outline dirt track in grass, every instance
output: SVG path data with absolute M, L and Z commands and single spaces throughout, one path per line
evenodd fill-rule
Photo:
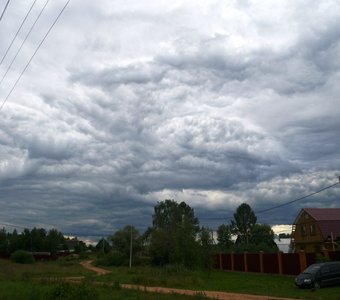
M 121 283 L 121 287 L 127 289 L 134 289 L 142 291 L 149 292 L 168 294 L 178 294 L 195 296 L 196 295 L 203 295 L 208 298 L 222 300 L 293 300 L 290 298 L 284 298 L 267 296 L 255 295 L 242 294 L 234 293 L 223 292 L 211 291 L 200 291 L 177 289 L 172 288 L 156 287 L 147 287 L 142 285 L 122 284 Z M 85 261 L 81 263 L 82 266 L 90 270 L 94 271 L 98 275 L 104 275 L 110 273 L 110 271 L 100 268 L 96 267 L 92 265 L 92 261 L 88 260 L 90 261 Z

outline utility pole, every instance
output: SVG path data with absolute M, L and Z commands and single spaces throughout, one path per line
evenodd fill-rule
M 133 245 L 132 240 L 132 225 L 130 225 L 130 253 L 129 266 L 130 270 L 132 266 L 132 243 Z

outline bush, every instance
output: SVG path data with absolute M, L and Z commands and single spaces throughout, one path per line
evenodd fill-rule
M 27 264 L 31 264 L 35 262 L 34 258 L 32 254 L 32 253 L 26 251 L 20 250 L 16 250 L 10 257 L 11 261 L 15 262 L 16 263 Z
M 327 256 L 321 255 L 323 254 L 317 254 L 316 257 L 316 263 L 321 263 L 330 261 L 330 258 Z
M 117 252 L 112 252 L 107 254 L 101 255 L 99 255 L 97 260 L 95 261 L 95 265 L 106 266 L 127 266 L 129 262 L 129 260 L 123 255 Z

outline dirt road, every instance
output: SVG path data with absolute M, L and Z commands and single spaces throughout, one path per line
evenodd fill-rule
M 90 260 L 87 260 L 89 261 L 84 261 L 80 263 L 81 265 L 87 269 L 94 271 L 97 275 L 104 275 L 110 273 L 110 271 L 100 268 L 93 266 L 92 263 L 94 261 Z
M 142 291 L 149 292 L 173 294 L 192 295 L 192 296 L 197 295 L 204 295 L 209 298 L 221 300 L 294 300 L 290 298 L 282 298 L 266 296 L 254 295 L 250 295 L 233 293 L 210 291 L 202 291 L 186 290 L 169 288 L 157 287 L 148 287 L 140 285 L 125 284 L 121 284 L 121 287 L 127 289 L 136 289 Z M 93 271 L 97 273 L 97 275 L 104 275 L 110 273 L 110 271 L 100 268 L 96 267 L 92 265 L 92 261 L 85 261 L 80 264 L 88 269 Z

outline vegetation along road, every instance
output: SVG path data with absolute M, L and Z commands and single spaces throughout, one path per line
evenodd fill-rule
M 121 287 L 127 289 L 134 289 L 149 292 L 168 294 L 194 295 L 200 295 L 204 296 L 208 298 L 223 300 L 293 300 L 290 298 L 284 298 L 272 297 L 256 295 L 248 295 L 244 294 L 232 293 L 213 291 L 200 291 L 179 289 L 159 287 L 147 287 L 142 285 L 122 284 L 121 283 Z M 91 260 L 81 262 L 81 265 L 86 268 L 93 271 L 98 275 L 105 275 L 111 272 L 107 270 L 102 268 L 93 266 Z

